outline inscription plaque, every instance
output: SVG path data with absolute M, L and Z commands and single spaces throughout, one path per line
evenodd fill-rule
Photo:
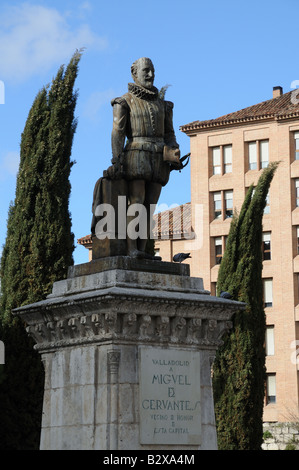
M 200 355 L 198 351 L 144 347 L 139 347 L 139 356 L 140 418 L 140 444 L 147 444 L 199 445 L 201 441 L 201 414 L 200 391 Z

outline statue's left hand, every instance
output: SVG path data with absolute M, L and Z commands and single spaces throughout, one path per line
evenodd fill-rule
M 181 157 L 178 164 L 174 163 L 171 164 L 171 172 L 172 170 L 181 171 L 189 162 L 189 161 L 191 153 L 189 153 L 182 157 Z M 184 162 L 187 158 L 187 161 L 184 165 Z

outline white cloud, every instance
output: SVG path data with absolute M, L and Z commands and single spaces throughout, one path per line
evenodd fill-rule
M 92 6 L 90 2 L 88 1 L 84 1 L 83 3 L 79 5 L 79 11 L 86 12 L 92 11 Z
M 116 92 L 112 89 L 108 89 L 103 91 L 98 91 L 91 94 L 89 98 L 85 104 L 84 109 L 83 111 L 85 116 L 92 120 L 96 119 L 98 114 L 101 107 L 106 105 L 111 102 L 112 99 L 116 97 Z
M 20 155 L 19 152 L 15 151 L 8 151 L 1 160 L 0 165 L 0 176 L 1 180 L 2 180 L 9 176 L 16 176 L 16 175 L 18 171 L 20 159 Z
M 1 14 L 0 25 L 0 79 L 13 79 L 17 81 L 25 80 L 34 75 L 49 69 L 54 65 L 62 63 L 74 53 L 76 49 L 84 47 L 91 47 L 103 50 L 108 46 L 107 39 L 95 34 L 85 22 L 74 28 L 67 19 L 68 15 L 63 16 L 57 9 L 26 3 L 17 6 L 9 7 Z

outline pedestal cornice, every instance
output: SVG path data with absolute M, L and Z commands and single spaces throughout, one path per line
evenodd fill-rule
M 231 318 L 234 312 L 243 308 L 242 303 L 210 296 L 208 292 L 203 290 L 201 280 L 184 276 L 174 277 L 170 274 L 135 272 L 127 270 L 125 279 L 123 270 L 113 270 L 103 273 L 95 273 L 64 280 L 54 284 L 53 291 L 46 300 L 16 309 L 14 313 L 22 317 L 27 325 L 27 331 L 36 342 L 36 349 L 42 352 L 58 348 L 84 344 L 112 342 L 168 345 L 175 344 L 194 345 L 209 349 L 217 349 L 222 343 L 221 337 L 232 327 Z

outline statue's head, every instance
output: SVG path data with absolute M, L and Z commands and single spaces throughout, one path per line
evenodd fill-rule
M 154 67 L 152 62 L 149 58 L 143 57 L 137 60 L 132 64 L 131 69 L 131 73 L 134 81 L 137 85 L 141 85 L 145 88 L 152 89 L 155 76 L 155 72 Z

